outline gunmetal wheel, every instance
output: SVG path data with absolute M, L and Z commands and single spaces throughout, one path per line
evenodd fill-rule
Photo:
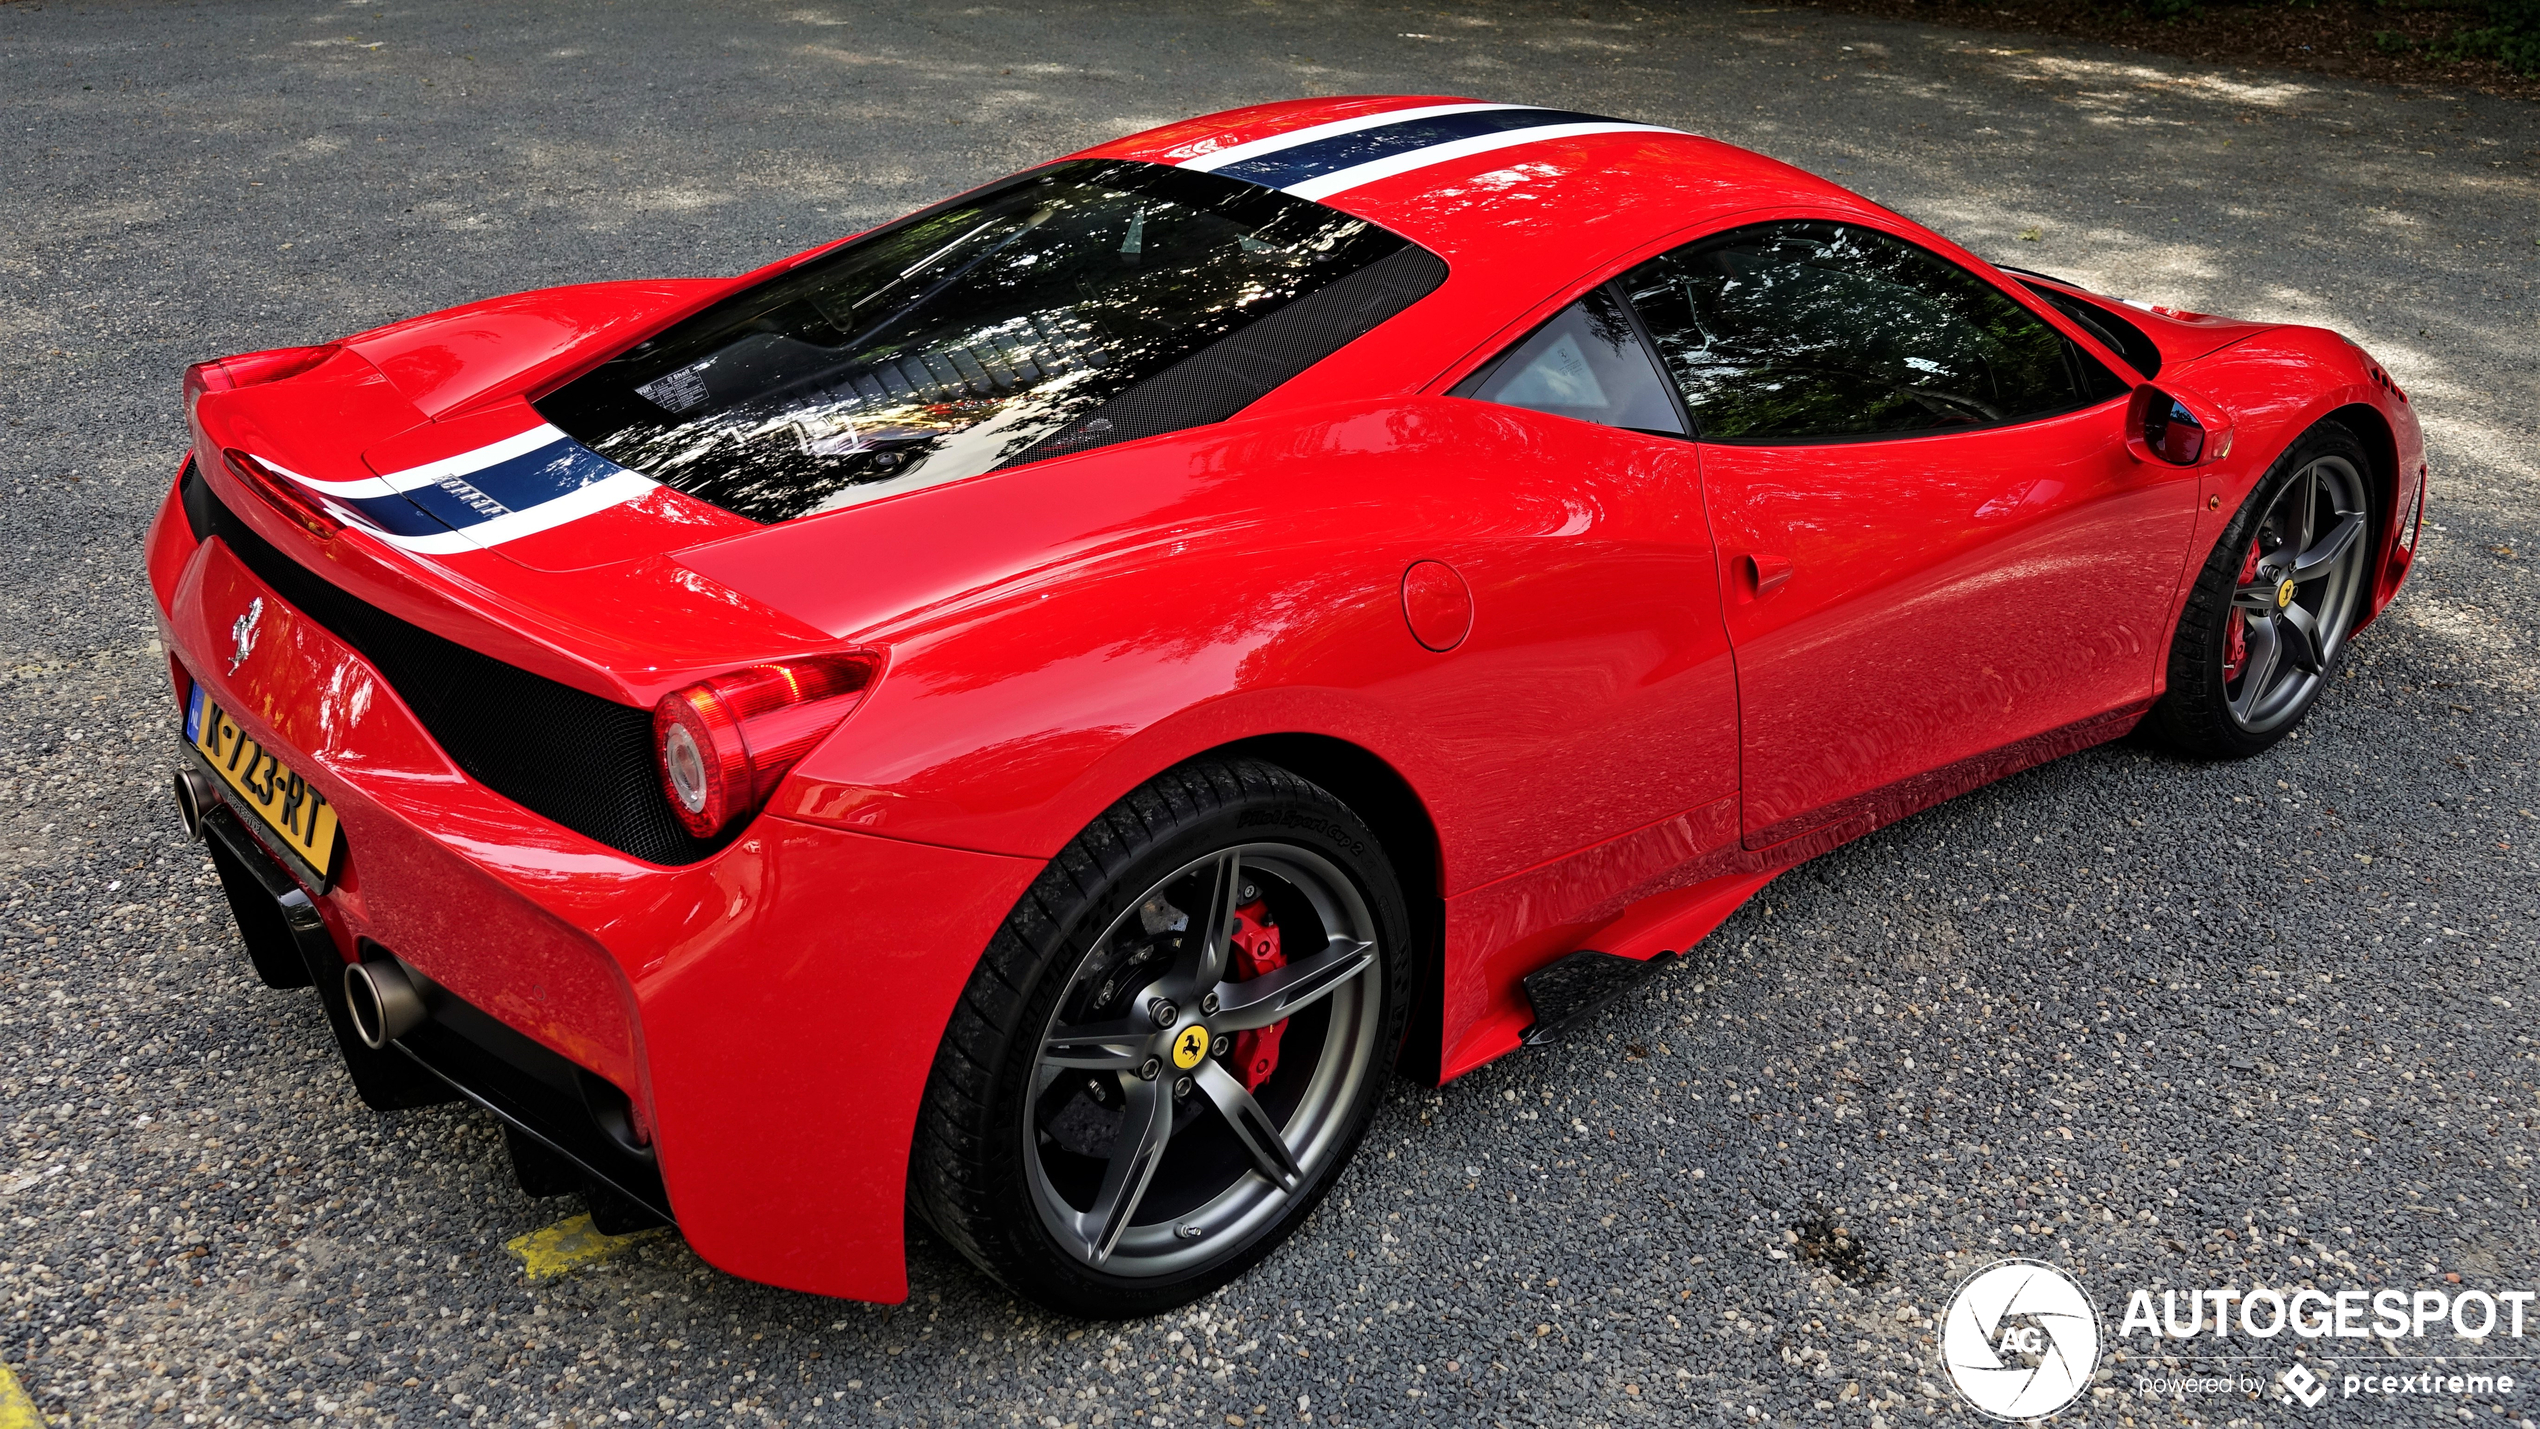
M 1327 792 L 1277 767 L 1237 760 L 1172 770 L 1106 813 L 1051 864 L 990 947 L 956 1014 L 931 1080 L 912 1173 L 913 1200 L 949 1241 L 1011 1288 L 1060 1310 L 1103 1316 L 1149 1313 L 1204 1295 L 1265 1255 L 1322 1195 L 1356 1143 L 1395 1060 L 1408 992 L 1407 919 L 1391 870 L 1367 827 Z
M 2368 456 L 2345 427 L 2325 424 L 2305 434 L 2258 484 L 2215 548 L 2184 612 L 2171 658 L 2169 688 L 2154 713 L 2155 725 L 2185 752 L 2205 757 L 2241 758 L 2263 751 L 2299 723 L 2329 679 L 2368 597 L 2373 545 Z

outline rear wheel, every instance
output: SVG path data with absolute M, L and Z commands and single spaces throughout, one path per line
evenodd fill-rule
M 1103 1317 L 1153 1313 L 1205 1295 L 1266 1255 L 1320 1199 L 1356 1144 L 1394 1064 L 1408 1000 L 1407 913 L 1392 871 L 1364 823 L 1326 791 L 1274 765 L 1206 760 L 1167 773 L 1114 806 L 1060 853 L 1010 915 L 966 989 L 933 1068 L 912 1165 L 912 1201 L 947 1240 L 1009 1288 L 1058 1310 Z
M 2198 758 L 2237 759 L 2261 753 L 2297 726 L 2332 676 L 2367 597 L 2371 553 L 2369 459 L 2360 442 L 2342 426 L 2324 424 L 2303 435 L 2258 484 L 2210 556 L 2183 613 L 2171 655 L 2167 690 L 2153 712 L 2152 725 L 2172 746 Z

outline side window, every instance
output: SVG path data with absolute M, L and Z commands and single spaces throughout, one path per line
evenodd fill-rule
M 2139 326 L 2102 306 L 2040 283 L 2022 277 L 2019 281 L 2034 295 L 2052 306 L 2133 365 L 2146 379 L 2157 378 L 2162 362 L 2160 348 Z
M 1683 436 L 1684 422 L 1665 380 L 1609 287 L 1599 286 L 1492 363 L 1457 385 L 1452 394 L 1606 425 Z
M 2119 381 L 2048 324 L 1975 275 L 1894 237 L 1858 224 L 1806 221 L 1764 225 L 1703 239 L 1643 264 L 1621 280 L 1706 439 L 1815 439 L 1916 433 L 2002 424 L 2073 409 L 2125 390 Z

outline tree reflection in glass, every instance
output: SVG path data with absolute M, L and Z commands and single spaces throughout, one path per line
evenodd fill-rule
M 1640 265 L 1622 280 L 1705 438 L 1758 440 L 1899 434 L 1999 424 L 2071 409 L 2124 389 L 2044 321 L 1971 273 L 1886 234 L 1857 225 L 1811 221 L 1762 225 L 1698 241 Z
M 1085 161 L 1055 166 L 876 233 L 714 305 L 542 400 L 542 414 L 605 456 L 698 498 L 759 521 L 775 521 L 978 474 L 1017 458 L 1179 359 L 1405 246 L 1403 240 L 1356 218 L 1249 184 L 1152 165 Z

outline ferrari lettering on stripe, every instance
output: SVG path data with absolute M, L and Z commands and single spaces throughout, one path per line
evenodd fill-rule
M 1524 106 L 1456 104 L 1418 107 L 1323 124 L 1219 150 L 1184 162 L 1179 166 L 1257 184 L 1308 199 L 1319 199 L 1380 179 L 1451 160 L 1550 139 L 1592 134 L 1629 132 L 1680 133 L 1673 129 L 1581 113 Z
M 542 423 L 526 432 L 454 457 L 359 481 L 321 481 L 274 467 L 323 502 L 333 513 L 386 542 L 421 554 L 444 554 L 491 546 L 556 527 L 602 509 L 640 498 L 655 488 L 656 483 L 599 455 L 556 428 Z

